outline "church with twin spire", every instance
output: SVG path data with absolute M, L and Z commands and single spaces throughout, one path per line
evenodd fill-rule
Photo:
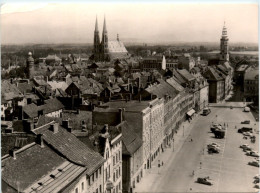
M 129 58 L 130 56 L 123 43 L 119 40 L 119 36 L 117 33 L 117 39 L 114 41 L 109 41 L 108 38 L 108 34 L 106 26 L 106 18 L 104 18 L 103 29 L 101 40 L 100 42 L 100 39 L 98 27 L 98 21 L 96 17 L 95 29 L 94 34 L 94 40 L 93 57 L 94 61 L 99 62 L 107 62 L 111 61 L 115 59 L 120 59 Z

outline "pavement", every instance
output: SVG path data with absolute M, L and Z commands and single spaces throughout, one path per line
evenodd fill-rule
M 253 147 L 257 152 L 259 148 L 258 134 L 256 134 L 257 140 L 254 145 L 248 140 L 243 139 L 242 134 L 237 133 L 237 128 L 241 127 L 241 121 L 250 120 L 253 128 L 258 130 L 258 122 L 255 122 L 252 114 L 243 112 L 241 108 L 223 108 L 211 107 L 211 113 L 207 116 L 198 115 L 190 122 L 185 122 L 179 127 L 179 131 L 174 137 L 174 151 L 172 146 L 166 149 L 164 153 L 160 154 L 152 164 L 152 168 L 148 172 L 141 182 L 136 184 L 135 192 L 254 192 L 259 191 L 254 188 L 253 177 L 257 174 L 259 168 L 247 165 L 248 161 L 255 159 L 245 154 L 239 146 L 246 143 Z M 216 122 L 228 125 L 225 139 L 216 139 L 210 131 L 210 126 L 212 122 Z M 213 142 L 219 143 L 221 150 L 219 154 L 214 154 L 210 155 L 206 152 L 207 144 Z M 205 177 L 209 175 L 213 182 L 213 186 L 209 186 L 196 183 L 197 177 Z M 158 160 L 164 163 L 162 167 L 158 168 Z M 192 137 L 193 141 L 189 141 Z M 194 170 L 194 175 L 191 174 Z

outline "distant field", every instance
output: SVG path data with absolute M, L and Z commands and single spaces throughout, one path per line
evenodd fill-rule
M 231 54 L 236 55 L 245 55 L 258 56 L 259 52 L 257 51 L 230 51 Z M 216 51 L 208 52 L 210 54 L 215 54 L 219 53 L 219 52 L 217 49 Z

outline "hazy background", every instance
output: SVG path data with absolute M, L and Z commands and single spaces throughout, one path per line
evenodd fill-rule
M 116 34 L 119 33 L 120 39 L 125 42 L 159 43 L 185 41 L 186 42 L 219 42 L 224 21 L 226 21 L 230 42 L 243 42 L 258 43 L 258 4 L 190 4 L 150 3 L 134 4 L 127 3 L 117 4 L 113 3 L 77 4 L 15 4 L 6 4 L 1 7 L 1 44 L 8 44 L 39 43 L 92 43 L 96 16 L 97 15 L 99 27 L 100 35 L 102 34 L 104 15 L 105 13 L 107 25 L 108 35 L 110 40 L 116 39 Z

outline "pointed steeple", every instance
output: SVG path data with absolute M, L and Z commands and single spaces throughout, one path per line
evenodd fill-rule
M 98 24 L 97 15 L 96 17 L 95 30 L 95 32 L 98 32 Z
M 106 33 L 107 32 L 106 25 L 106 19 L 104 15 L 104 20 L 103 29 L 103 33 Z
M 227 29 L 225 25 L 225 21 L 224 20 L 224 24 L 222 32 L 222 37 L 228 36 L 227 35 Z

